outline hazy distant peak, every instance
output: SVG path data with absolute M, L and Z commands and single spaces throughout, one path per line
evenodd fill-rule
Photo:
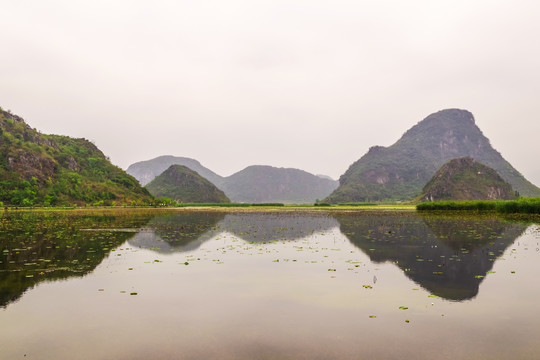
M 194 159 L 185 157 L 180 157 L 169 155 L 163 155 L 150 160 L 142 161 L 130 165 L 126 171 L 129 174 L 135 177 L 143 186 L 147 184 L 170 167 L 172 165 L 183 165 L 194 171 L 211 182 L 216 186 L 220 187 L 223 178 L 219 175 L 201 165 L 200 162 Z
M 201 163 L 197 160 L 192 158 L 185 157 L 181 157 L 170 155 L 163 155 L 156 158 L 150 160 L 162 161 L 181 160 L 192 162 L 195 164 L 201 165 L 199 164 Z
M 272 202 L 295 203 L 313 203 L 316 199 L 321 199 L 329 195 L 338 185 L 337 181 L 321 178 L 303 170 L 292 168 L 281 168 L 265 165 L 252 165 L 224 179 L 223 186 L 224 193 L 233 201 L 242 202 Z
M 164 155 L 151 159 L 134 163 L 129 167 L 142 165 L 144 166 L 148 165 L 149 166 L 153 166 L 156 164 L 168 164 L 187 163 L 199 166 L 202 166 L 198 160 L 192 158 L 175 156 L 171 155 Z M 170 165 L 166 167 L 168 168 L 170 166 Z
M 277 167 L 268 165 L 252 165 L 248 166 L 241 171 L 249 170 L 252 171 L 254 170 L 259 171 L 271 171 L 278 170 L 288 172 L 286 171 L 293 172 L 299 172 L 306 173 L 312 175 L 306 171 L 300 169 L 294 168 Z
M 143 184 L 147 184 L 174 164 L 183 165 L 207 179 L 223 191 L 234 202 L 272 202 L 295 203 L 312 203 L 316 200 L 324 198 L 337 188 L 338 182 L 328 177 L 317 176 L 303 170 L 292 168 L 282 168 L 266 165 L 252 165 L 227 177 L 221 177 L 192 159 L 177 157 L 166 155 L 147 161 L 136 163 L 130 166 L 127 171 L 135 177 Z
M 316 174 L 317 177 L 328 180 L 335 181 L 337 181 L 333 179 L 333 178 L 327 175 L 321 174 Z

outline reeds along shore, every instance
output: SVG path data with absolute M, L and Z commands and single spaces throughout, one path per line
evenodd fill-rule
M 540 214 L 540 198 L 522 198 L 517 200 L 501 201 L 449 201 L 427 202 L 418 204 L 416 208 L 420 211 L 439 210 L 461 210 L 484 211 L 495 211 L 499 213 L 508 213 Z

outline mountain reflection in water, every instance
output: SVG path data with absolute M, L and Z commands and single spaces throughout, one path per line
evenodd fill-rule
M 200 245 L 220 232 L 219 227 L 216 225 L 225 217 L 225 213 L 213 212 L 194 212 L 190 213 L 169 214 L 153 217 L 145 226 L 145 228 L 129 240 L 129 244 L 136 247 L 149 249 L 157 252 L 164 253 L 179 251 L 191 251 L 197 249 Z
M 514 223 L 492 215 L 472 216 L 442 216 L 395 211 L 343 210 L 335 208 L 254 212 L 183 209 L 129 209 L 69 211 L 12 211 L 0 213 L 0 358 L 85 359 L 306 359 L 402 359 L 406 360 L 455 359 L 536 359 L 540 350 L 536 336 L 540 331 L 538 308 L 540 290 L 535 279 L 540 261 L 540 226 Z
M 194 214 L 175 214 L 153 218 L 147 225 L 145 229 L 128 241 L 130 245 L 148 249 L 163 253 L 178 251 L 190 251 L 199 248 L 204 242 L 221 233 L 229 233 L 248 242 L 261 243 L 279 240 L 288 240 L 293 241 L 316 233 L 340 226 L 334 218 L 326 214 L 311 214 L 307 216 L 300 213 L 242 213 L 234 214 L 212 213 L 196 213 Z
M 527 228 L 525 224 L 508 222 L 493 216 L 452 216 L 418 215 L 412 212 L 373 212 L 365 211 L 348 213 L 260 212 L 255 213 L 187 212 L 159 213 L 149 212 L 112 212 L 100 214 L 83 214 L 55 212 L 44 213 L 20 212 L 4 213 L 0 225 L 0 307 L 4 306 L 19 299 L 26 290 L 43 281 L 54 281 L 74 276 L 83 276 L 93 271 L 109 253 L 125 242 L 130 246 L 147 249 L 161 253 L 187 252 L 196 250 L 205 242 L 225 232 L 246 242 L 262 244 L 278 241 L 294 241 L 337 228 L 375 263 L 390 262 L 395 264 L 412 280 L 433 294 L 451 300 L 460 301 L 474 298 L 478 293 L 480 284 L 499 256 Z
M 362 214 L 346 214 L 334 215 L 340 224 L 340 230 L 351 242 L 365 253 L 374 263 L 391 262 L 397 266 L 412 280 L 433 294 L 451 300 L 460 301 L 474 298 L 478 294 L 479 286 L 485 276 L 492 268 L 496 260 L 515 239 L 523 233 L 528 225 L 507 222 L 492 216 L 481 216 L 417 215 L 413 213 L 392 213 L 382 214 L 378 212 L 371 213 L 367 212 Z
M 100 213 L 96 212 L 85 213 L 69 212 L 27 212 L 5 211 L 2 215 L 0 223 L 0 307 L 4 307 L 20 298 L 25 291 L 44 281 L 55 281 L 73 277 L 81 277 L 93 271 L 111 250 L 119 246 L 133 236 L 133 232 L 118 230 L 125 228 L 136 229 L 144 225 L 155 215 L 144 212 L 125 212 L 121 211 Z M 100 229 L 100 231 L 85 231 L 84 229 Z
M 484 277 L 492 268 L 495 261 L 515 239 L 523 233 L 528 225 L 508 222 L 494 216 L 480 216 L 418 215 L 410 212 L 396 213 L 366 212 L 338 214 L 260 213 L 222 214 L 218 213 L 176 214 L 153 218 L 147 225 L 147 229 L 128 241 L 132 245 L 160 252 L 191 251 L 200 247 L 202 243 L 222 233 L 230 233 L 247 242 L 269 242 L 277 240 L 293 241 L 310 235 L 316 232 L 323 232 L 336 227 L 356 246 L 366 253 L 374 263 L 391 262 L 397 266 L 412 280 L 433 294 L 451 300 L 460 301 L 474 298 Z

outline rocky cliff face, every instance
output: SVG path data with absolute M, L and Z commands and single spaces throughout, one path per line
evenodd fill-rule
M 523 196 L 540 196 L 540 189 L 528 181 L 516 170 L 491 146 L 489 141 L 476 125 L 473 115 L 466 110 L 448 109 L 430 115 L 407 131 L 396 143 L 389 147 L 376 146 L 371 148 L 366 155 L 351 165 L 347 171 L 339 178 L 340 186 L 325 200 L 331 202 L 368 201 L 392 201 L 411 200 L 419 194 L 422 188 L 442 165 L 453 158 L 468 156 L 496 170 L 504 180 L 511 184 Z

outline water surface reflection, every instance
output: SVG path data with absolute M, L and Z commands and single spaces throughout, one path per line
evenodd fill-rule
M 29 288 L 42 281 L 63 279 L 72 276 L 82 276 L 93 270 L 109 252 L 127 240 L 129 245 L 162 253 L 194 251 L 207 241 L 224 233 L 231 234 L 248 243 L 269 243 L 275 241 L 294 241 L 338 227 L 343 234 L 375 263 L 391 262 L 397 266 L 412 280 L 435 295 L 457 301 L 474 298 L 478 293 L 480 284 L 501 254 L 527 228 L 525 224 L 505 221 L 492 216 L 465 216 L 417 215 L 413 213 L 389 213 L 367 212 L 338 214 L 262 213 L 183 212 L 156 215 L 150 213 L 134 215 L 92 215 L 76 217 L 52 213 L 47 214 L 15 213 L 4 217 L 0 231 L 3 257 L 0 264 L 0 307 L 16 300 Z
M 292 241 L 309 236 L 317 232 L 322 232 L 339 226 L 338 222 L 331 216 L 327 214 L 312 214 L 308 216 L 297 213 L 269 213 L 260 212 L 256 213 L 238 213 L 234 214 L 214 213 L 172 214 L 156 217 L 149 221 L 143 230 L 128 241 L 131 245 L 164 253 L 179 251 L 189 251 L 197 249 L 206 241 L 222 233 L 231 234 L 249 243 L 266 243 L 278 240 Z
M 497 259 L 514 240 L 524 232 L 528 225 L 520 223 L 511 223 L 492 216 L 436 215 L 426 215 L 418 216 L 414 213 L 386 214 L 366 212 L 360 216 L 354 214 L 334 215 L 340 224 L 340 230 L 344 234 L 373 261 L 378 263 L 391 262 L 397 266 L 410 278 L 433 294 L 447 299 L 460 301 L 474 298 L 478 293 L 480 284 Z
M 136 230 L 154 217 L 155 213 L 131 211 L 127 212 L 120 211 L 103 213 L 97 212 L 82 213 L 76 212 L 28 212 L 6 211 L 1 215 L 0 227 L 0 307 L 4 307 L 8 304 L 19 299 L 26 290 L 43 281 L 56 281 L 75 276 L 80 277 L 93 271 L 110 251 L 131 238 Z M 101 231 L 85 231 L 99 228 Z
M 0 358 L 79 359 L 198 359 L 205 358 L 238 359 L 444 359 L 536 359 L 540 349 L 536 336 L 540 331 L 540 289 L 534 275 L 540 270 L 540 228 L 489 216 L 419 216 L 412 212 L 308 212 L 228 213 L 183 211 L 170 212 L 38 213 L 13 213 L 0 221 L 0 289 L 2 305 L 0 312 Z

